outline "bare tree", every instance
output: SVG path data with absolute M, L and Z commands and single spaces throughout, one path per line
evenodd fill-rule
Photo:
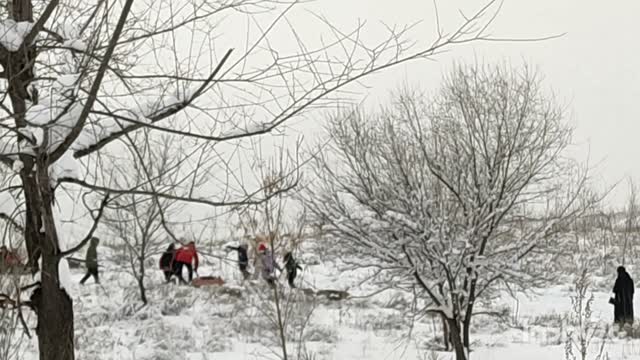
M 574 286 L 573 293 L 571 297 L 572 310 L 570 315 L 570 319 L 574 326 L 573 330 L 567 331 L 565 343 L 565 360 L 588 360 L 590 353 L 590 349 L 599 341 L 598 351 L 593 358 L 597 360 L 604 360 L 608 359 L 608 355 L 605 351 L 609 329 L 608 325 L 602 326 L 592 319 L 594 295 L 591 290 L 592 284 L 589 275 L 590 270 L 583 267 L 578 273 L 574 282 Z
M 488 311 L 481 308 L 482 301 L 490 298 L 499 283 L 511 288 L 527 288 L 535 285 L 537 278 L 532 270 L 544 255 L 530 257 L 544 245 L 540 240 L 552 236 L 561 230 L 560 223 L 575 215 L 582 207 L 577 200 L 586 183 L 586 173 L 579 172 L 574 163 L 562 155 L 569 144 L 571 130 L 563 120 L 561 109 L 542 91 L 538 76 L 525 67 L 518 72 L 503 67 L 477 66 L 455 66 L 435 97 L 427 98 L 416 92 L 404 92 L 394 98 L 392 107 L 373 115 L 367 115 L 357 109 L 335 116 L 330 127 L 333 151 L 317 159 L 316 180 L 308 196 L 311 212 L 325 224 L 325 229 L 347 253 L 356 254 L 360 265 L 374 267 L 387 274 L 387 280 L 409 291 L 418 284 L 427 303 L 424 311 L 441 315 L 446 321 L 457 359 L 466 359 L 470 341 L 469 331 L 473 314 Z
M 245 311 L 255 311 L 260 315 L 253 318 L 253 325 L 263 328 L 269 336 L 265 338 L 268 342 L 263 345 L 268 348 L 276 348 L 279 350 L 272 350 L 275 357 L 285 360 L 292 359 L 302 360 L 307 352 L 306 343 L 311 318 L 318 304 L 317 300 L 312 297 L 306 297 L 301 291 L 289 291 L 280 286 L 268 289 L 264 287 L 249 288 L 252 298 L 258 300 L 245 309 Z
M 256 175 L 261 179 L 264 197 L 269 199 L 258 205 L 246 207 L 241 214 L 249 228 L 253 228 L 253 233 L 266 235 L 250 236 L 255 240 L 254 249 L 261 243 L 265 244 L 271 253 L 275 262 L 279 262 L 277 256 L 293 250 L 302 243 L 307 223 L 304 214 L 296 216 L 296 212 L 292 210 L 291 193 L 280 193 L 280 188 L 287 177 L 288 170 L 281 165 L 286 163 L 285 152 L 280 150 L 280 158 L 276 159 L 271 164 L 260 166 L 256 169 Z M 266 323 L 258 326 L 263 326 L 274 333 L 272 339 L 277 339 L 279 352 L 274 354 L 283 360 L 294 359 L 302 359 L 307 350 L 304 339 L 306 329 L 312 314 L 317 304 L 313 298 L 307 298 L 305 293 L 293 290 L 289 291 L 277 280 L 270 286 L 264 285 L 260 279 L 261 286 L 249 289 L 258 300 L 257 309 Z M 255 277 L 260 278 L 261 264 L 259 256 L 256 252 L 255 259 L 260 266 L 254 266 Z M 284 263 L 282 263 L 281 271 L 284 271 Z
M 172 228 L 172 220 L 185 205 L 173 199 L 169 199 L 132 194 L 125 194 L 114 198 L 106 208 L 104 218 L 104 224 L 116 238 L 124 244 L 122 256 L 127 259 L 131 272 L 137 283 L 140 293 L 140 299 L 144 306 L 148 304 L 145 283 L 147 266 L 153 256 L 161 252 L 169 236 L 165 230 L 167 226 Z M 131 149 L 138 149 L 140 159 L 131 163 L 131 170 L 122 164 L 112 165 L 117 171 L 123 171 L 133 175 L 133 184 L 126 181 L 119 184 L 125 187 L 152 191 L 156 188 L 168 185 L 180 186 L 181 165 L 185 151 L 172 142 L 172 138 L 166 135 L 162 135 L 157 139 L 153 139 L 149 131 L 141 131 L 132 136 L 131 143 Z M 202 180 L 195 179 L 199 184 Z M 121 158 L 115 161 L 122 162 Z M 149 164 L 145 167 L 140 165 Z
M 126 194 L 181 201 L 218 208 L 264 202 L 261 189 L 243 187 L 232 158 L 233 150 L 223 151 L 223 145 L 236 146 L 240 140 L 273 132 L 291 119 L 299 118 L 311 110 L 325 107 L 346 94 L 340 90 L 374 73 L 406 61 L 428 58 L 450 46 L 488 38 L 486 32 L 501 4 L 492 0 L 473 14 L 464 14 L 460 25 L 447 33 L 438 22 L 436 40 L 419 49 L 410 39 L 411 26 L 390 28 L 388 37 L 372 43 L 362 41 L 363 23 L 348 31 L 341 31 L 324 18 L 316 17 L 334 37 L 316 43 L 306 42 L 286 18 L 301 1 L 260 0 L 163 0 L 147 3 L 70 0 L 10 0 L 1 10 L 0 58 L 2 89 L 0 100 L 0 163 L 18 173 L 3 190 L 18 189 L 18 209 L 8 214 L 23 226 L 30 265 L 35 273 L 40 258 L 42 278 L 34 306 L 38 318 L 37 331 L 41 360 L 74 360 L 74 316 L 71 297 L 60 286 L 58 261 L 82 248 L 96 231 L 104 210 L 113 197 Z M 207 175 L 214 184 L 208 184 L 209 193 L 187 186 L 166 185 L 152 190 L 122 187 L 113 174 L 102 167 L 103 160 L 131 147 L 126 138 L 141 128 L 173 135 L 201 150 L 204 143 L 215 143 L 220 167 Z M 83 199 L 87 209 L 87 235 L 66 245 L 60 239 L 54 203 L 68 193 L 73 200 Z M 193 151 L 187 161 L 193 170 L 186 177 L 195 178 L 201 151 Z M 233 24 L 249 24 L 240 36 Z M 275 43 L 285 43 L 281 49 Z

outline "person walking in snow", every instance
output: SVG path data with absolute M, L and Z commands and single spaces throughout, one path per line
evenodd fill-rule
M 199 264 L 199 260 L 194 241 L 190 241 L 187 245 L 182 247 L 176 251 L 175 255 L 174 264 L 175 274 L 178 278 L 181 283 L 185 284 L 187 283 L 184 279 L 182 275 L 182 271 L 183 267 L 186 267 L 188 271 L 188 275 L 189 283 L 191 283 L 193 279 L 193 274 L 194 270 L 197 274 Z
M 249 260 L 248 257 L 248 247 L 246 244 L 242 244 L 237 247 L 227 246 L 227 249 L 235 251 L 238 253 L 238 265 L 241 272 L 245 281 L 249 278 L 250 274 L 247 269 L 248 269 Z
M 297 270 L 303 270 L 293 257 L 292 252 L 287 252 L 284 256 L 285 267 L 287 274 L 288 283 L 291 288 L 295 288 L 294 280 L 297 276 Z
M 623 326 L 626 324 L 633 324 L 634 313 L 633 306 L 634 284 L 632 279 L 623 266 L 618 266 L 617 271 L 618 275 L 614 285 L 613 292 L 615 297 L 610 300 L 614 306 L 614 323 Z
M 263 243 L 261 243 L 258 248 L 262 271 L 262 276 L 265 281 L 270 285 L 275 285 L 275 270 L 283 271 L 282 270 L 275 260 L 272 251 Z
M 172 242 L 168 247 L 163 253 L 160 258 L 159 265 L 160 269 L 163 271 L 165 278 L 166 282 L 170 282 L 172 276 L 175 271 L 174 266 L 174 260 L 176 251 L 175 246 Z
M 96 237 L 92 237 L 89 243 L 89 246 L 86 253 L 85 264 L 87 272 L 83 278 L 81 279 L 80 284 L 84 284 L 89 278 L 89 277 L 93 276 L 95 283 L 99 284 L 98 258 L 97 247 L 99 243 L 99 239 Z

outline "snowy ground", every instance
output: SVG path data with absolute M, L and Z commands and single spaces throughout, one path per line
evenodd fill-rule
M 163 284 L 161 274 L 153 269 L 148 280 L 150 305 L 141 309 L 136 286 L 131 276 L 111 262 L 103 262 L 102 285 L 95 285 L 91 279 L 85 287 L 77 284 L 84 273 L 78 269 L 71 270 L 76 324 L 77 359 L 113 359 L 122 360 L 167 359 L 230 360 L 278 358 L 277 338 L 272 319 L 276 316 L 272 296 L 261 283 L 241 285 L 233 264 L 208 258 L 200 271 L 200 275 L 221 275 L 228 279 L 230 288 L 242 289 L 242 298 L 210 288 L 198 288 Z M 372 297 L 333 302 L 326 300 L 313 301 L 298 292 L 292 295 L 287 288 L 284 293 L 286 314 L 289 318 L 290 352 L 295 360 L 348 359 L 395 360 L 400 359 L 452 359 L 451 353 L 437 352 L 440 334 L 434 327 L 438 322 L 430 318 L 421 318 L 413 322 L 403 314 L 411 305 L 408 297 L 398 293 L 388 292 Z M 518 360 L 537 359 L 565 359 L 565 332 L 571 329 L 564 317 L 571 311 L 571 285 L 550 288 L 534 296 L 520 295 L 518 299 L 506 298 L 502 302 L 512 308 L 507 323 L 480 316 L 476 322 L 472 359 L 491 360 L 512 360 L 516 354 Z M 323 289 L 347 289 L 356 296 L 370 290 L 352 288 L 359 280 L 358 274 L 341 272 L 333 264 L 306 265 L 302 286 Z M 640 340 L 614 338 L 607 341 L 606 350 L 610 359 L 640 359 Z M 610 323 L 613 309 L 607 302 L 609 293 L 596 291 L 594 301 L 594 317 L 602 327 Z M 23 359 L 36 359 L 36 340 L 27 345 Z M 590 359 L 594 359 L 599 340 L 595 340 Z

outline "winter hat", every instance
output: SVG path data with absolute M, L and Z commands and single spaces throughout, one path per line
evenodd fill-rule
M 261 252 L 266 251 L 266 249 L 267 249 L 265 244 L 263 243 L 261 243 L 258 247 L 258 251 Z

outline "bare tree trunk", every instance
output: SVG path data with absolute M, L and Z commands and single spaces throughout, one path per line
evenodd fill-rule
M 42 218 L 39 205 L 37 184 L 34 178 L 27 172 L 21 176 L 23 184 L 24 192 L 26 203 L 26 211 L 24 233 L 28 256 L 27 261 L 27 265 L 33 275 L 39 270 L 38 261 L 42 253 L 41 247 L 44 240 L 44 233 L 41 233 L 42 223 Z M 31 161 L 25 164 L 25 168 L 31 168 L 33 165 Z
M 72 300 L 64 290 L 60 289 L 57 279 L 59 258 L 48 251 L 44 251 L 41 288 L 42 294 L 42 299 L 37 306 L 38 321 L 37 330 L 39 349 L 39 360 L 74 360 L 74 317 L 73 313 Z
M 467 360 L 467 357 L 465 349 L 462 338 L 462 335 L 460 329 L 460 324 L 456 320 L 448 319 L 447 320 L 450 337 L 453 347 L 456 358 L 456 360 Z
M 59 248 L 52 209 L 53 195 L 47 174 L 48 168 L 45 159 L 38 159 L 37 165 L 39 177 L 34 176 L 33 168 L 34 162 L 29 156 L 20 156 L 25 166 L 21 176 L 25 197 L 26 212 L 24 233 L 28 255 L 28 265 L 34 274 L 38 269 L 38 259 L 42 259 L 40 295 L 35 305 L 38 321 L 36 330 L 38 337 L 40 360 L 74 360 L 74 327 L 72 301 L 66 292 L 60 288 L 58 277 Z M 11 78 L 9 91 L 18 126 L 24 126 L 24 115 L 26 111 L 27 85 L 33 78 L 33 72 L 28 69 L 28 60 L 15 64 L 7 71 L 11 74 L 20 74 Z M 31 10 L 30 1 L 18 0 L 13 3 L 14 17 L 22 20 L 30 16 L 16 17 L 17 12 Z
M 142 276 L 141 275 L 138 279 L 138 284 L 140 292 L 140 297 L 143 304 L 145 307 L 148 303 L 148 300 L 146 295 L 146 291 L 144 283 L 144 277 Z
M 146 291 L 144 283 L 145 271 L 145 265 L 144 263 L 145 259 L 143 255 L 139 260 L 140 264 L 140 268 L 139 270 L 140 272 L 138 276 L 138 284 L 140 292 L 141 300 L 144 306 L 148 305 L 148 300 L 146 295 Z
M 282 316 L 280 305 L 280 299 L 278 291 L 278 288 L 276 284 L 274 284 L 273 287 L 275 299 L 276 310 L 279 332 L 283 354 L 283 360 L 288 360 L 287 347 L 286 339 L 285 334 L 285 325 Z
M 44 159 L 37 159 L 37 174 L 40 205 L 44 227 L 45 238 L 42 245 L 41 293 L 42 297 L 37 306 L 38 323 L 37 328 L 39 347 L 40 360 L 74 360 L 74 317 L 72 300 L 63 288 L 62 290 L 59 282 L 58 265 L 60 258 L 59 240 L 57 236 L 52 206 L 53 198 L 53 192 L 49 184 L 48 168 Z
M 470 301 L 468 307 L 467 305 L 465 316 L 463 320 L 462 327 L 463 334 L 462 335 L 463 340 L 463 344 L 466 349 L 470 349 L 470 334 L 471 322 L 473 310 L 473 301 Z
M 53 193 L 49 184 L 47 159 L 38 158 L 35 162 L 31 156 L 19 155 L 24 167 L 21 176 L 24 191 L 26 212 L 24 233 L 28 255 L 28 264 L 34 274 L 38 269 L 38 259 L 42 258 L 41 283 L 35 305 L 38 321 L 36 330 L 38 337 L 40 360 L 74 360 L 74 321 L 72 301 L 66 292 L 60 288 L 58 277 L 59 246 L 52 209 Z M 27 47 L 25 51 L 18 54 L 12 54 L 5 71 L 9 80 L 8 90 L 15 116 L 15 121 L 18 128 L 26 126 L 25 115 L 27 108 L 26 100 L 31 99 L 28 89 L 34 77 L 33 68 L 35 55 L 35 47 Z M 33 21 L 33 8 L 31 0 L 11 0 L 10 5 L 10 15 L 14 21 Z M 34 164 L 38 165 L 34 175 Z
M 451 350 L 450 346 L 451 342 L 450 335 L 446 318 L 443 316 L 441 316 L 442 325 L 443 331 L 443 339 L 444 349 L 445 351 L 449 351 Z
M 40 247 L 44 240 L 41 237 L 40 230 L 42 226 L 41 205 L 39 199 L 38 184 L 32 172 L 34 162 L 32 157 L 21 155 L 20 160 L 25 164 L 21 175 L 26 203 L 26 211 L 24 233 L 28 254 L 28 266 L 34 274 L 38 269 L 38 261 L 41 251 Z M 30 47 L 24 53 L 12 55 L 8 66 L 4 69 L 9 80 L 8 89 L 17 128 L 26 126 L 25 116 L 27 108 L 26 100 L 30 98 L 27 89 L 33 78 L 33 67 L 35 55 L 34 51 Z M 10 0 L 9 5 L 9 11 L 11 18 L 17 22 L 24 21 L 33 21 L 33 11 L 31 0 Z M 24 142 L 24 138 L 19 138 L 18 142 Z

